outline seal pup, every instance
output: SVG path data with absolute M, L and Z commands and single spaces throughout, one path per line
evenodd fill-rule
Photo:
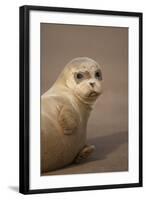
M 92 59 L 87 57 L 79 57 L 70 61 L 65 67 L 51 88 L 41 96 L 41 171 L 46 172 L 58 169 L 67 165 L 74 162 L 77 163 L 85 159 L 94 151 L 95 147 L 94 145 L 88 145 L 86 142 L 86 134 L 87 122 L 93 105 L 97 98 L 102 92 L 101 84 L 102 76 L 101 70 L 99 64 Z

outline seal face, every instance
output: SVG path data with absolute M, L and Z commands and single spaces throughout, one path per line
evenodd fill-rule
M 78 98 L 84 102 L 89 103 L 91 103 L 96 100 L 96 99 L 101 93 L 101 85 L 102 75 L 101 70 L 98 64 L 93 60 L 89 58 L 77 58 L 75 59 L 69 63 L 70 67 L 70 71 L 68 74 L 69 79 L 67 79 L 67 85 L 74 93 Z
M 95 148 L 93 145 L 86 145 L 86 130 L 88 118 L 92 109 L 92 106 L 97 98 L 102 92 L 101 85 L 102 75 L 101 70 L 99 64 L 90 58 L 84 57 L 80 57 L 74 59 L 67 64 L 52 87 L 48 91 L 42 95 L 41 100 L 41 168 L 42 172 L 44 172 L 60 168 L 65 166 L 73 162 L 77 163 L 88 157 L 92 153 Z

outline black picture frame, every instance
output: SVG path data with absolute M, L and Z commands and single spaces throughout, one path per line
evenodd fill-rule
M 90 190 L 107 189 L 121 188 L 138 187 L 142 186 L 142 131 L 142 20 L 143 18 L 142 13 L 136 12 L 111 11 L 103 10 L 76 9 L 74 8 L 53 7 L 35 6 L 27 6 L 29 5 L 20 7 L 20 25 L 19 23 L 20 31 L 20 72 L 20 119 L 19 126 L 20 124 L 19 145 L 19 152 L 20 158 L 19 167 L 20 171 L 19 176 L 19 189 L 20 193 L 24 194 L 45 193 L 59 192 L 76 191 Z M 42 189 L 31 190 L 29 187 L 29 129 L 30 125 L 29 118 L 29 112 L 30 108 L 29 99 L 29 58 L 30 60 L 29 53 L 29 44 L 30 40 L 29 35 L 29 14 L 31 10 L 43 11 L 47 11 L 51 12 L 52 11 L 60 12 L 77 13 L 91 14 L 112 15 L 120 16 L 139 17 L 139 182 L 137 183 L 122 184 L 110 185 L 92 186 L 70 187 L 66 188 Z

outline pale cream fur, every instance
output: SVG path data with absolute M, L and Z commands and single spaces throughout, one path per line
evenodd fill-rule
M 86 158 L 91 154 L 95 147 L 92 145 L 86 145 L 86 130 L 88 118 L 93 105 L 98 96 L 101 94 L 101 81 L 95 78 L 95 71 L 99 69 L 99 65 L 93 60 L 89 58 L 85 57 L 80 57 L 74 59 L 66 65 L 64 69 L 52 87 L 45 93 L 41 97 L 41 171 L 45 172 L 63 167 L 73 162 L 77 163 Z M 74 78 L 74 73 L 81 71 L 87 73 L 89 77 L 77 84 Z M 90 96 L 90 93 L 95 91 L 97 96 Z M 89 84 L 94 81 L 94 88 Z

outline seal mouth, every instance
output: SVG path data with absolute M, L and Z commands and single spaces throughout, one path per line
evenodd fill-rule
M 99 94 L 95 91 L 93 91 L 89 93 L 88 97 L 97 97 L 98 95 Z

